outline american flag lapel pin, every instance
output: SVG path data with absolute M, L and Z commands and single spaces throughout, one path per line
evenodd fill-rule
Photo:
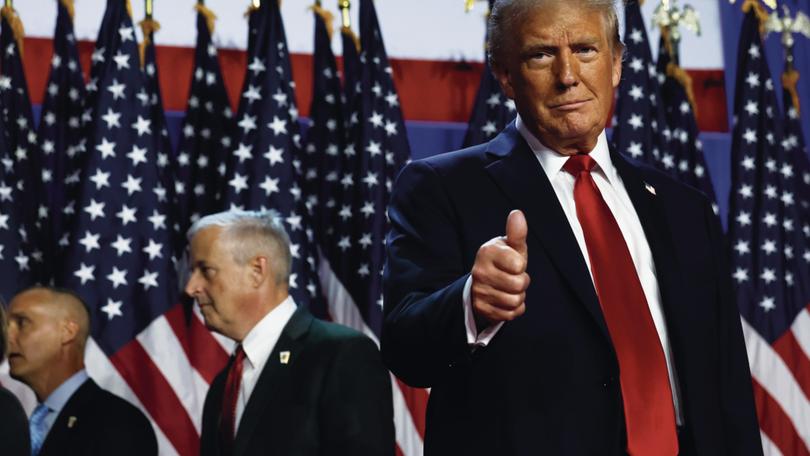
M 281 351 L 279 354 L 280 363 L 283 364 L 288 364 L 290 360 L 290 351 Z
M 70 428 L 68 429 L 73 428 L 77 421 L 77 417 L 73 416 L 71 416 L 68 418 L 67 427 Z
M 656 191 L 654 187 L 651 185 L 645 182 L 645 187 L 647 191 L 653 195 L 656 195 Z

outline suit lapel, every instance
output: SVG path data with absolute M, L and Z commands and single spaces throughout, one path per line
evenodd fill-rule
M 39 454 L 44 456 L 50 453 L 59 454 L 63 454 L 66 448 L 71 448 L 71 443 L 73 435 L 79 430 L 79 426 L 83 425 L 81 418 L 83 418 L 88 407 L 92 405 L 92 400 L 95 392 L 100 389 L 92 379 L 88 379 L 78 388 L 63 407 L 50 429 L 42 446 Z
M 580 249 L 563 210 L 552 187 L 536 157 L 512 123 L 501 135 L 491 142 L 488 153 L 502 157 L 487 166 L 487 171 L 509 199 L 514 203 L 514 208 L 522 210 L 526 217 L 530 233 L 538 240 L 554 265 L 593 318 L 605 337 L 610 340 L 606 324 L 584 258 L 578 253 Z
M 299 308 L 292 316 L 282 332 L 264 367 L 245 408 L 238 428 L 234 446 L 234 456 L 244 455 L 247 449 L 248 443 L 261 420 L 263 432 L 271 432 L 279 427 L 273 424 L 287 419 L 287 408 L 278 406 L 284 401 L 290 399 L 293 387 L 292 380 L 292 372 L 303 344 L 303 338 L 308 331 L 313 318 L 305 309 Z M 282 355 L 285 351 L 288 362 L 282 362 Z

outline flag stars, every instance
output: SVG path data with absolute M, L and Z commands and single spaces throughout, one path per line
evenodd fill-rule
M 115 157 L 115 149 L 116 143 L 108 141 L 106 138 L 102 138 L 102 143 L 97 145 L 96 144 L 96 148 L 101 154 L 103 159 L 110 157 Z
M 775 253 L 777 249 L 776 248 L 776 243 L 772 240 L 766 239 L 763 243 L 761 247 L 762 250 L 768 255 Z
M 157 258 L 162 258 L 162 252 L 161 254 L 162 247 L 162 243 L 156 243 L 153 239 L 149 239 L 148 245 L 141 250 L 148 255 L 150 260 L 153 260 Z
M 94 274 L 95 266 L 91 265 L 87 265 L 82 262 L 80 266 L 79 270 L 75 271 L 73 275 L 77 277 L 81 280 L 81 285 L 85 285 L 87 281 L 92 281 L 95 279 Z
M 132 196 L 131 195 L 136 192 L 142 191 L 141 183 L 143 178 L 137 178 L 129 174 L 126 181 L 122 183 L 122 187 L 127 190 L 128 195 Z
M 283 153 L 283 149 L 279 148 L 275 148 L 274 146 L 270 145 L 267 152 L 263 156 L 270 162 L 270 166 L 274 166 L 275 164 L 279 164 L 284 162 Z
M 113 289 L 117 289 L 119 285 L 120 286 L 127 286 L 128 284 L 126 279 L 126 275 L 127 271 L 125 270 L 120 270 L 114 266 L 112 272 L 107 275 L 107 279 L 111 281 Z
M 256 120 L 256 116 L 252 116 L 246 113 L 245 112 L 242 119 L 238 122 L 238 126 L 244 130 L 244 134 L 248 134 L 252 130 L 257 128 Z
M 760 80 L 758 75 L 754 73 L 749 73 L 746 78 L 746 82 L 749 86 L 749 88 L 753 89 L 760 86 Z
M 742 211 L 737 215 L 736 220 L 741 226 L 746 226 L 751 224 L 751 217 L 750 213 L 749 213 Z
M 772 310 L 776 307 L 774 298 L 766 296 L 760 301 L 759 305 L 766 313 Z
M 241 142 L 238 147 L 234 152 L 234 154 L 239 160 L 240 164 L 252 157 L 252 145 L 248 145 Z
M 111 245 L 116 251 L 119 257 L 126 253 L 132 253 L 131 244 L 131 238 L 125 238 L 120 235 L 117 235 L 117 239 Z
M 123 27 L 118 30 L 121 40 L 122 44 L 129 40 L 133 40 L 134 42 L 134 29 L 131 27 Z
M 119 83 L 117 79 L 113 79 L 113 81 L 107 89 L 112 93 L 114 100 L 121 99 L 125 99 L 125 88 L 126 88 L 125 84 Z
M 110 186 L 109 182 L 110 174 L 109 172 L 104 172 L 100 169 L 97 169 L 95 174 L 89 178 L 96 186 L 96 190 L 100 190 L 103 187 L 108 187 Z
M 643 88 L 637 85 L 632 85 L 630 92 L 629 90 L 629 95 L 636 101 L 644 97 L 644 93 Z
M 740 239 L 734 247 L 734 251 L 735 249 L 739 255 L 743 255 L 751 252 L 750 251 L 749 243 L 745 241 L 741 240 Z
M 143 118 L 142 116 L 138 115 L 136 122 L 132 124 L 132 128 L 136 130 L 138 134 L 138 138 L 144 134 L 151 134 L 151 120 Z
M 158 272 L 150 272 L 148 269 L 143 272 L 145 273 L 137 281 L 142 284 L 145 291 L 147 291 L 153 287 L 157 288 L 158 286 L 157 278 Z
M 266 176 L 264 181 L 258 186 L 263 189 L 268 197 L 274 193 L 279 191 L 279 178 L 273 178 Z
M 166 229 L 165 220 L 167 216 L 160 214 L 155 208 L 152 215 L 148 219 L 153 226 L 154 230 L 162 229 Z
M 232 187 L 236 193 L 240 193 L 243 189 L 244 190 L 248 188 L 247 181 L 247 177 L 238 173 L 235 173 L 234 177 L 227 183 Z
M 100 249 L 99 239 L 101 235 L 97 234 L 94 234 L 86 230 L 84 237 L 78 241 L 86 248 L 86 253 L 90 253 L 94 249 Z
M 280 134 L 287 134 L 286 121 L 274 115 L 273 121 L 266 125 L 273 131 L 275 136 L 278 136 Z
M 90 205 L 86 206 L 84 210 L 91 216 L 91 220 L 95 221 L 99 217 L 105 217 L 104 211 L 105 203 L 101 202 L 97 202 L 95 199 L 91 199 Z
M 130 69 L 129 62 L 129 56 L 124 54 L 119 50 L 117 54 L 113 58 L 118 70 L 126 69 Z
M 122 317 L 123 315 L 121 309 L 122 305 L 122 301 L 115 301 L 109 298 L 108 297 L 107 304 L 101 307 L 100 310 L 106 314 L 107 314 L 108 321 L 112 319 L 117 316 Z

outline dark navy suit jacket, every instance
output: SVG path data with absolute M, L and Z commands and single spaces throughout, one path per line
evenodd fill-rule
M 157 441 L 151 424 L 144 414 L 133 405 L 121 398 L 99 387 L 92 379 L 88 379 L 74 392 L 57 417 L 49 431 L 38 456 L 105 456 L 110 455 L 133 456 L 156 456 L 158 452 Z
M 347 327 L 315 319 L 304 308 L 299 308 L 286 325 L 268 360 L 248 401 L 237 430 L 232 456 L 263 455 L 300 456 L 354 455 L 359 456 L 394 456 L 395 444 L 390 374 L 383 367 L 378 348 L 368 337 Z M 205 401 L 202 424 L 201 456 L 231 456 L 224 451 L 219 430 L 224 389 L 229 365 L 213 381 Z M 287 361 L 280 363 L 280 355 L 285 351 L 289 353 Z
M 388 240 L 388 259 L 385 271 L 385 318 L 381 351 L 389 368 L 410 386 L 431 387 L 425 442 L 425 455 L 624 455 L 625 436 L 618 363 L 587 267 L 569 224 L 544 171 L 513 123 L 489 143 L 411 163 L 399 174 L 389 211 L 392 227 Z M 721 228 L 705 195 L 612 152 L 611 156 L 637 212 L 651 248 L 678 379 L 678 390 L 687 432 L 682 437 L 682 455 L 762 455 L 745 349 L 725 258 Z M 480 245 L 504 233 L 507 214 L 515 208 L 524 211 L 528 222 L 528 273 L 531 278 L 524 315 L 504 325 L 488 346 L 473 352 L 467 347 L 461 294 Z

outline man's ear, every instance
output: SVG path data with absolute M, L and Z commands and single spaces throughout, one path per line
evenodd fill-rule
M 614 89 L 618 86 L 621 80 L 622 70 L 622 63 L 623 49 L 619 49 L 617 50 L 613 50 L 614 55 L 613 58 L 614 58 L 612 70 L 612 84 Z
M 505 95 L 510 99 L 514 100 L 514 94 L 515 92 L 512 83 L 511 76 L 508 70 L 498 63 L 492 66 L 492 71 L 495 77 L 498 81 Z
M 61 334 L 60 340 L 62 345 L 66 345 L 72 342 L 77 338 L 79 331 L 79 325 L 77 322 L 67 319 L 66 319 L 61 322 L 59 329 Z
M 268 259 L 263 256 L 256 256 L 249 261 L 251 284 L 255 287 L 257 287 L 270 277 L 270 269 Z

